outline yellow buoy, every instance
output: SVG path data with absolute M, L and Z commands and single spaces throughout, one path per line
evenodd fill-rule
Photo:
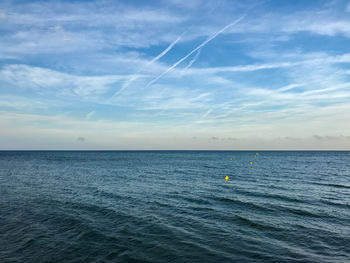
M 226 182 L 229 181 L 229 177 L 227 175 L 225 178 Z
M 232 160 L 232 158 L 229 159 Z
M 254 164 L 252 163 L 254 162 L 250 162 L 250 165 Z
M 260 155 L 258 154 L 260 153 L 256 153 L 256 156 Z

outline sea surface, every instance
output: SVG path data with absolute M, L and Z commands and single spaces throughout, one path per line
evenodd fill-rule
M 350 159 L 349 152 L 277 151 L 260 151 L 259 155 L 249 151 L 0 151 L 0 262 L 230 262 L 350 262 Z M 227 175 L 230 181 L 225 181 Z

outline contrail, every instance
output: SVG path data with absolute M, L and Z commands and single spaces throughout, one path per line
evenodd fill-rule
M 167 73 L 190 56 L 195 52 L 205 46 L 205 45 L 216 37 L 230 27 L 238 23 L 243 19 L 245 18 L 247 14 L 244 14 L 233 22 L 227 25 L 212 35 L 198 46 L 190 52 L 184 57 L 175 63 L 165 71 L 157 77 L 149 82 L 146 86 L 146 88 L 148 87 L 164 76 Z
M 173 47 L 182 37 L 184 33 L 183 33 L 175 40 L 163 51 L 157 56 L 147 63 L 146 66 L 148 66 L 157 61 L 169 52 Z M 139 78 L 138 73 L 140 73 L 143 69 L 145 67 L 141 67 L 136 73 L 132 75 L 130 79 L 125 82 L 122 86 L 112 97 L 114 97 L 118 95 L 125 89 L 135 80 Z
M 201 49 L 199 49 L 196 54 L 195 56 L 189 63 L 182 71 L 182 72 L 186 72 L 187 70 L 188 69 L 192 66 L 195 61 L 196 63 L 197 58 L 198 59 L 201 52 Z
M 171 50 L 174 45 L 181 39 L 184 33 L 183 33 L 174 41 L 162 52 L 156 57 L 153 59 L 148 63 L 147 62 L 147 67 L 150 63 L 151 64 L 157 61 Z

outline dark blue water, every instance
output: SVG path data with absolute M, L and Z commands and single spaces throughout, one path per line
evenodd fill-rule
M 260 152 L 260 156 L 255 156 L 255 152 L 184 152 L 178 151 L 118 152 L 0 152 L 0 262 L 318 262 L 350 262 L 350 157 L 347 152 Z M 225 175 L 230 177 L 229 182 L 225 182 Z

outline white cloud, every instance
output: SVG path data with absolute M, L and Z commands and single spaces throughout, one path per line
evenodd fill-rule
M 211 93 L 206 92 L 202 94 L 200 90 L 190 91 L 186 89 L 180 89 L 174 90 L 168 87 L 160 86 L 155 86 L 152 91 L 148 91 L 148 95 L 140 97 L 140 101 L 143 105 L 139 105 L 138 108 L 144 110 L 186 110 L 190 111 L 207 107 L 207 103 L 211 101 Z
M 83 97 L 104 94 L 108 89 L 110 85 L 119 81 L 124 80 L 129 76 L 110 75 L 108 76 L 78 76 L 60 72 L 44 68 L 28 66 L 29 65 L 9 65 L 0 70 L 0 80 L 21 89 L 33 89 L 43 93 L 48 92 L 51 90 L 55 90 L 59 93 L 63 92 L 67 94 L 80 96 Z
M 337 35 L 345 35 L 346 37 L 350 37 L 350 21 L 346 20 L 337 20 L 333 21 L 325 20 L 327 21 L 322 20 L 306 21 L 301 21 L 299 20 L 298 22 L 294 22 L 293 24 L 288 25 L 283 29 L 289 32 L 295 32 L 308 31 L 315 34 L 332 36 Z
M 270 69 L 289 67 L 297 65 L 297 63 L 283 62 L 281 63 L 274 63 L 268 64 L 252 65 L 236 66 L 220 67 L 216 67 L 198 68 L 194 68 L 190 69 L 185 73 L 190 74 L 194 74 L 198 75 L 207 74 L 214 74 L 226 72 L 246 72 Z
M 96 111 L 92 111 L 87 114 L 86 115 L 86 119 L 89 120 L 91 119 L 94 114 L 95 116 Z
M 214 109 L 210 109 L 205 113 L 203 114 L 201 118 L 203 119 L 209 116 L 209 115 L 213 110 Z
M 340 114 L 349 109 L 349 104 L 344 104 L 333 107 L 326 107 L 315 111 L 311 110 L 306 113 L 297 109 L 290 109 L 289 112 L 284 111 L 276 112 L 258 112 L 254 114 L 247 112 L 241 112 L 239 116 L 232 117 L 225 120 L 214 120 L 214 122 L 202 122 L 197 124 L 179 123 L 175 127 L 173 122 L 168 123 L 131 121 L 127 122 L 100 120 L 94 121 L 58 115 L 50 116 L 31 114 L 0 112 L 0 122 L 1 128 L 0 146 L 9 149 L 79 149 L 83 146 L 77 141 L 77 137 L 89 138 L 83 145 L 88 149 L 231 149 L 248 149 L 257 147 L 261 149 L 285 149 L 289 147 L 296 149 L 344 149 L 350 146 L 350 141 L 338 137 L 342 135 L 350 136 L 343 131 L 350 129 L 350 117 Z M 281 144 L 275 143 L 278 137 L 292 137 L 301 138 L 300 142 L 294 142 Z M 237 138 L 234 140 L 212 143 L 207 140 L 214 136 L 218 138 Z M 327 137 L 321 145 L 311 137 L 315 134 Z M 197 138 L 194 142 L 190 142 L 193 137 Z M 42 123 L 38 127 L 36 123 Z
M 192 1 L 184 0 L 169 0 L 171 1 L 167 1 L 176 6 L 187 9 L 194 9 L 200 7 L 202 4 L 203 6 L 203 1 L 199 0 L 190 0 Z
M 264 10 L 261 14 L 244 21 L 238 26 L 229 30 L 230 33 L 250 34 L 247 39 L 251 41 L 257 40 L 261 42 L 261 38 L 257 34 L 261 33 L 265 34 L 264 39 L 270 42 L 270 40 L 276 41 L 282 40 L 283 42 L 287 34 L 293 34 L 303 32 L 319 35 L 333 36 L 338 35 L 342 35 L 350 38 L 350 20 L 348 14 L 335 9 L 330 8 L 326 6 L 320 6 L 316 8 L 310 8 L 306 10 L 286 13 L 269 11 Z
M 7 18 L 6 17 L 6 13 L 2 10 L 0 8 L 0 20 L 3 19 Z
M 171 42 L 177 34 L 175 31 L 168 31 L 169 26 L 180 25 L 188 18 L 184 16 L 164 9 L 144 8 L 133 7 L 114 2 L 104 2 L 104 6 L 94 3 L 87 4 L 77 3 L 44 2 L 46 3 L 23 3 L 19 5 L 2 5 L 6 11 L 0 11 L 0 19 L 3 20 L 2 27 L 7 32 L 2 37 L 0 48 L 7 56 L 13 56 L 19 53 L 24 54 L 60 53 L 90 51 L 97 51 L 108 48 L 117 49 L 122 47 L 135 48 L 167 43 Z
M 45 102 L 37 100 L 38 99 L 32 99 L 24 98 L 23 96 L 13 95 L 4 95 L 0 94 L 0 107 L 3 108 L 7 108 L 13 110 L 21 111 L 40 110 L 40 111 L 45 110 L 50 106 L 52 106 L 55 104 L 51 101 L 47 100 Z

